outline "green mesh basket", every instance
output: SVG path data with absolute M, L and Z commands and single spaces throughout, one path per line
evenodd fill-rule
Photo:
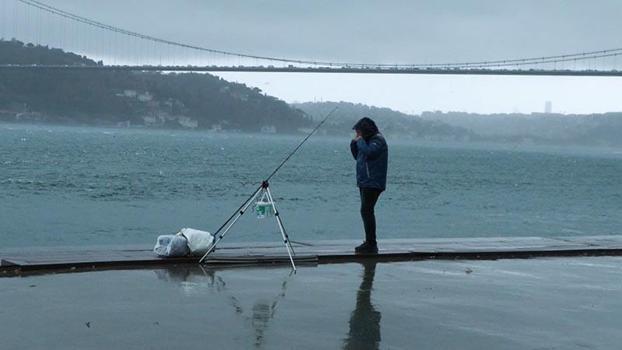
M 272 204 L 271 202 L 263 201 L 258 201 L 255 206 L 255 211 L 258 218 L 264 218 L 268 216 L 272 216 L 273 214 Z

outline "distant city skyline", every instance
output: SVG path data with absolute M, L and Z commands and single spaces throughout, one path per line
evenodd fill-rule
M 622 89 L 622 78 L 566 77 L 461 76 L 441 76 L 419 75 L 415 76 L 393 75 L 318 74 L 309 75 L 284 73 L 219 73 L 218 75 L 228 80 L 244 83 L 261 89 L 265 92 L 290 102 L 302 102 L 318 100 L 331 101 L 344 101 L 391 108 L 409 114 L 419 114 L 425 111 L 454 111 L 489 114 L 494 113 L 541 113 L 546 100 L 555 101 L 554 113 L 569 114 L 584 114 L 622 111 L 622 100 L 618 94 Z
M 548 100 L 544 102 L 546 103 L 545 104 L 544 113 L 551 113 L 553 112 L 552 101 Z

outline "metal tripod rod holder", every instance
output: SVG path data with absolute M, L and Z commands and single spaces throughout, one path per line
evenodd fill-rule
M 253 203 L 256 198 L 261 192 L 261 187 L 255 191 L 255 192 L 239 210 L 233 217 L 231 217 L 228 223 L 222 231 L 217 231 L 215 234 L 215 240 L 209 248 L 208 250 L 199 261 L 199 263 L 203 263 L 207 256 L 214 251 L 217 245 L 224 237 L 230 230 L 240 217 L 245 213 L 249 206 Z
M 296 268 L 293 256 L 295 256 L 295 252 L 291 244 L 289 237 L 281 219 L 280 214 L 276 207 L 274 200 L 267 181 L 263 181 L 261 186 L 248 200 L 224 228 L 221 232 L 216 232 L 216 238 L 213 244 L 209 248 L 208 250 L 199 261 L 199 263 L 203 263 L 206 259 L 215 249 L 217 245 L 226 235 L 243 214 L 247 211 L 250 206 L 260 194 L 264 195 L 270 203 L 280 232 L 285 246 L 294 272 L 296 271 Z
M 277 209 L 271 192 L 266 181 L 266 186 L 264 190 L 266 193 L 269 201 L 270 201 L 280 232 L 290 260 L 293 270 L 296 271 L 296 267 L 293 258 L 295 255 L 294 251 L 287 233 L 285 229 L 278 210 Z

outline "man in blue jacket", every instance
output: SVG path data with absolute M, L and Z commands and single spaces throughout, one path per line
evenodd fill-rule
M 355 138 L 351 141 L 350 146 L 352 154 L 356 162 L 356 168 L 357 186 L 359 187 L 361 202 L 361 206 L 360 210 L 365 232 L 365 242 L 355 248 L 355 253 L 377 253 L 376 228 L 376 224 L 374 208 L 379 197 L 386 187 L 386 183 L 388 163 L 388 145 L 372 119 L 364 117 L 355 124 L 353 129 L 356 133 Z

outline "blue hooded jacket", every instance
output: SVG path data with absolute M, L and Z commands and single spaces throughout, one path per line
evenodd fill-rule
M 352 128 L 361 131 L 362 137 L 356 141 L 353 140 L 350 145 L 351 151 L 353 156 L 356 161 L 356 167 L 357 183 L 358 187 L 376 189 L 383 191 L 386 189 L 386 184 L 388 165 L 388 146 L 384 137 L 379 132 L 374 122 L 368 118 L 363 118 Z

